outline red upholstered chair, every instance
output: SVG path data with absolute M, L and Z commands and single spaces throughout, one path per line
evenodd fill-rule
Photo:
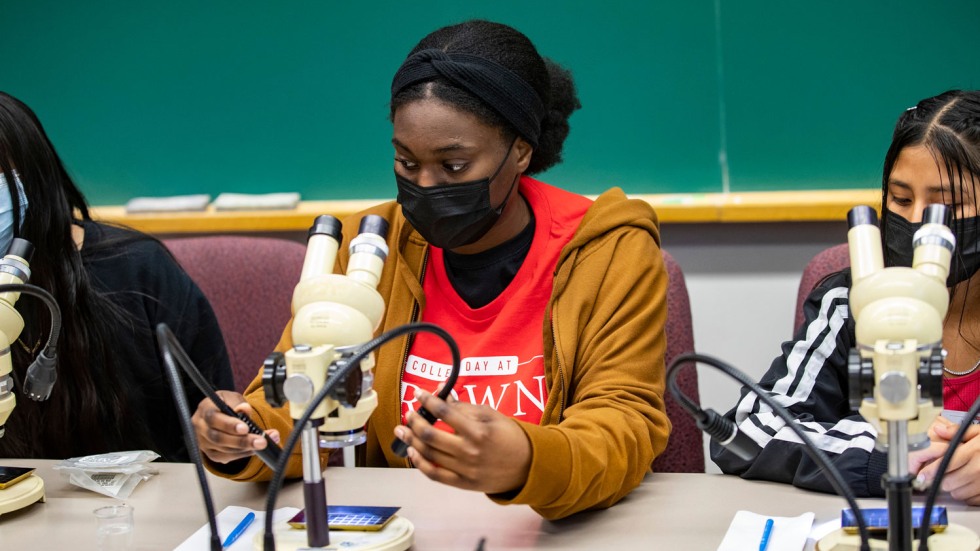
M 264 359 L 274 349 L 291 314 L 290 307 L 293 290 L 298 281 L 307 248 L 301 243 L 282 239 L 240 236 L 206 236 L 201 237 L 166 239 L 164 243 L 206 296 L 215 312 L 226 343 L 237 390 L 242 392 L 260 370 Z
M 804 270 L 798 292 L 794 329 L 794 335 L 798 332 L 804 321 L 803 306 L 808 295 L 821 281 L 829 275 L 850 266 L 848 243 L 833 246 L 815 255 L 807 265 Z
M 705 472 L 704 452 L 702 434 L 692 417 L 676 403 L 672 396 L 666 393 L 666 410 L 672 425 L 672 430 L 666 451 L 653 462 L 653 471 L 658 472 Z M 664 258 L 669 280 L 667 296 L 667 316 L 665 329 L 667 342 L 665 358 L 665 365 L 669 365 L 674 358 L 681 353 L 694 351 L 693 330 L 689 297 L 684 277 L 680 267 L 667 251 L 663 251 Z M 699 402 L 697 370 L 689 366 L 678 374 L 677 381 L 684 394 L 697 403 Z

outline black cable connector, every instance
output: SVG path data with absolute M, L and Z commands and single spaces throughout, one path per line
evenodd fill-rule
M 703 416 L 696 419 L 696 424 L 698 428 L 707 434 L 714 440 L 734 453 L 744 460 L 750 460 L 755 457 L 759 450 L 758 444 L 738 429 L 734 422 L 712 409 L 702 410 Z
M 406 458 L 409 445 L 404 441 L 398 438 L 394 438 L 391 444 L 391 450 L 399 457 Z M 435 424 L 437 421 L 437 417 L 423 407 L 421 407 L 415 412 L 423 418 L 430 424 Z
M 47 400 L 50 396 L 57 378 L 56 361 L 56 356 L 52 350 L 52 357 L 49 357 L 45 354 L 49 351 L 46 348 L 39 353 L 37 357 L 27 370 L 23 389 L 25 393 L 31 400 L 38 401 L 42 401 Z

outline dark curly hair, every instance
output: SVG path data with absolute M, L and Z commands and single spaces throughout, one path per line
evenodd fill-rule
M 573 111 L 581 107 L 570 72 L 549 59 L 543 58 L 525 35 L 510 26 L 483 20 L 473 20 L 437 29 L 425 37 L 412 50 L 408 56 L 425 49 L 439 49 L 446 52 L 476 55 L 505 67 L 519 76 L 534 89 L 548 110 L 541 124 L 541 133 L 526 173 L 531 174 L 539 173 L 561 162 L 563 145 L 570 128 L 568 120 Z M 415 100 L 434 97 L 473 115 L 489 126 L 499 128 L 507 142 L 517 136 L 517 130 L 491 107 L 468 92 L 441 78 L 435 78 L 431 81 L 418 83 L 403 90 L 391 99 L 389 115 L 392 119 L 398 108 Z

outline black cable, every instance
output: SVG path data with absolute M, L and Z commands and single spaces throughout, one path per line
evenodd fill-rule
M 455 342 L 449 334 L 437 326 L 429 324 L 418 323 L 413 326 L 420 326 L 429 325 L 442 333 L 440 336 L 449 346 L 453 355 L 453 366 L 449 376 L 445 382 L 442 389 L 438 395 L 442 400 L 446 400 L 455 384 L 459 374 L 459 365 L 461 360 Z M 396 437 L 392 440 L 391 449 L 397 456 L 405 458 L 407 455 L 408 444 Z M 431 424 L 435 424 L 437 420 L 435 416 L 424 407 L 420 407 L 415 413 L 419 415 Z
M 684 408 L 698 418 L 706 417 L 710 414 L 691 401 L 682 393 L 675 380 L 678 371 L 686 362 L 704 363 L 716 368 L 746 386 L 771 408 L 804 443 L 804 449 L 812 459 L 820 465 L 837 493 L 846 500 L 854 512 L 861 540 L 861 551 L 870 551 L 869 539 L 867 526 L 856 500 L 840 473 L 823 451 L 819 449 L 797 424 L 790 414 L 767 393 L 745 374 L 725 362 L 709 356 L 695 353 L 684 353 L 674 358 L 667 370 L 667 386 Z
M 246 414 L 235 411 L 222 400 L 210 383 L 200 372 L 186 353 L 174 339 L 177 346 L 171 351 L 177 358 L 178 364 L 199 390 L 216 405 L 223 414 L 237 418 L 244 422 L 248 428 L 250 433 L 262 436 L 266 442 L 266 448 L 256 452 L 257 456 L 270 467 L 274 467 L 281 451 L 278 445 L 259 427 Z
M 61 324 L 61 315 L 60 308 L 53 296 L 46 290 L 33 284 L 23 283 L 9 283 L 7 284 L 0 284 L 0 293 L 11 292 L 18 292 L 36 297 L 43 301 L 52 315 L 50 332 L 44 349 L 48 349 L 55 347 L 60 334 Z
M 452 371 L 439 396 L 443 401 L 448 397 L 458 376 L 461 360 L 459 348 L 449 333 L 440 327 L 430 323 L 421 322 L 400 326 L 360 346 L 350 358 L 345 358 L 345 364 L 326 380 L 322 388 L 312 399 L 300 418 L 294 422 L 293 429 L 284 446 L 268 489 L 265 515 L 263 543 L 264 551 L 275 551 L 275 541 L 272 529 L 272 518 L 278 494 L 284 481 L 287 463 L 305 426 L 318 406 L 348 374 L 353 368 L 359 368 L 360 362 L 368 356 L 372 351 L 386 343 L 407 334 L 422 332 L 429 332 L 442 339 L 449 346 L 452 357 Z
M 62 324 L 60 308 L 53 296 L 46 290 L 35 285 L 23 283 L 0 284 L 0 293 L 11 292 L 18 292 L 39 298 L 49 310 L 51 317 L 50 331 L 45 346 L 27 369 L 23 389 L 29 398 L 36 401 L 46 400 L 49 396 L 57 377 L 57 373 L 55 369 L 56 347 Z
M 166 368 L 165 370 L 171 386 L 172 394 L 178 410 L 183 432 L 184 441 L 191 459 L 195 465 L 206 508 L 211 535 L 210 540 L 210 547 L 212 551 L 221 551 L 222 547 L 217 527 L 216 516 L 213 501 L 192 423 L 190 410 L 182 383 L 175 364 L 172 350 L 179 351 L 176 355 L 180 362 L 187 358 L 181 346 L 165 323 L 161 323 L 156 326 L 156 334 L 159 348 Z M 185 372 L 189 371 L 185 366 Z
M 927 539 L 931 533 L 930 523 L 933 509 L 940 490 L 942 481 L 954 453 L 957 448 L 962 442 L 964 435 L 980 412 L 980 396 L 974 402 L 951 440 L 951 444 L 944 454 L 938 469 L 936 477 L 929 489 L 923 508 L 923 514 L 919 530 L 920 540 L 919 551 L 928 551 Z

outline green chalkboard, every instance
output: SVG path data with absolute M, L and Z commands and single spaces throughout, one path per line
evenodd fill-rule
M 194 193 L 300 191 L 304 199 L 391 198 L 394 192 L 387 106 L 390 77 L 418 39 L 439 26 L 478 16 L 514 25 L 532 37 L 541 52 L 574 71 L 584 108 L 574 115 L 564 163 L 541 177 L 548 182 L 583 193 L 598 193 L 615 184 L 630 193 L 657 193 L 874 187 L 893 121 L 906 105 L 947 88 L 980 88 L 980 2 L 844 1 L 691 0 L 660 2 L 495 0 L 487 3 L 300 0 L 174 0 L 163 3 L 116 0 L 69 2 L 57 0 L 0 0 L 0 87 L 35 108 L 66 163 L 93 204 L 119 204 L 134 196 Z

